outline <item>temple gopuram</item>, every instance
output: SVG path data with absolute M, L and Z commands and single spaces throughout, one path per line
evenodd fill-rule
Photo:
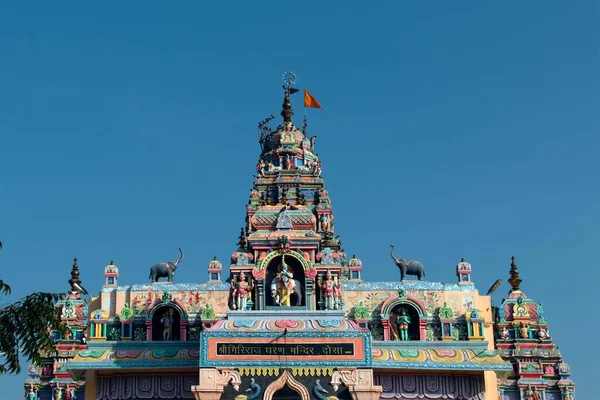
M 259 124 L 261 150 L 237 245 L 224 263 L 215 257 L 207 263 L 205 282 L 174 283 L 175 270 L 186 260 L 183 248 L 174 260 L 149 266 L 149 278 L 136 284 L 120 284 L 118 266 L 111 262 L 104 268 L 105 283 L 97 297 L 89 296 L 82 285 L 77 259 L 72 266 L 69 295 L 56 305 L 67 330 L 53 333 L 57 352 L 44 351 L 44 365 L 30 366 L 25 386 L 25 398 L 44 400 L 191 399 L 206 400 L 344 399 L 365 400 L 388 399 L 575 400 L 569 368 L 550 337 L 541 307 L 519 290 L 520 279 L 514 261 L 511 270 L 511 295 L 495 308 L 489 295 L 481 295 L 472 281 L 472 265 L 463 260 L 448 270 L 448 282 L 434 281 L 422 263 L 402 258 L 390 248 L 390 278 L 384 282 L 363 281 L 363 262 L 355 255 L 347 256 L 335 227 L 335 215 L 324 178 L 322 163 L 315 152 L 316 138 L 306 136 L 306 123 L 299 129 L 292 123 L 295 75 L 286 74 L 281 125 L 271 129 L 272 116 Z

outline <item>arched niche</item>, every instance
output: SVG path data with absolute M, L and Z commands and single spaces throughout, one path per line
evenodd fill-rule
M 398 340 L 400 336 L 397 323 L 398 318 L 403 309 L 410 320 L 408 328 L 409 340 L 425 340 L 425 330 L 427 323 L 427 314 L 424 306 L 419 300 L 401 293 L 399 297 L 391 297 L 383 303 L 381 310 L 381 320 L 384 333 L 384 340 Z
M 305 400 L 310 400 L 310 393 L 306 387 L 294 379 L 292 375 L 286 370 L 280 377 L 266 388 L 264 396 L 264 400 L 290 399 Z
M 305 262 L 304 258 L 295 252 L 290 252 L 283 254 L 278 254 L 271 257 L 267 257 L 263 263 L 265 271 L 265 302 L 266 306 L 276 306 L 271 293 L 273 281 L 281 271 L 282 261 L 285 256 L 285 262 L 288 266 L 289 271 L 293 274 L 293 279 L 297 281 L 296 287 L 300 286 L 300 305 L 297 301 L 298 297 L 298 293 L 292 293 L 290 298 L 291 302 L 291 306 L 306 306 L 307 302 L 306 294 L 307 292 L 304 266 Z
M 187 333 L 188 317 L 184 308 L 176 302 L 172 301 L 157 301 L 150 309 L 146 320 L 147 332 L 147 337 L 149 341 L 183 341 L 187 340 Z M 171 324 L 170 331 L 170 335 L 166 334 L 165 325 Z

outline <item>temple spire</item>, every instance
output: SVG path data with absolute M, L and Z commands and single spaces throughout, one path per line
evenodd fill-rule
M 508 280 L 512 288 L 511 292 L 518 291 L 520 290 L 520 284 L 522 281 L 519 276 L 519 271 L 516 264 L 516 258 L 513 256 L 511 259 L 510 279 Z

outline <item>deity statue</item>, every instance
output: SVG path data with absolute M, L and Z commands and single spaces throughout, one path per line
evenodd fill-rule
M 163 325 L 163 341 L 171 341 L 172 339 L 172 328 L 174 320 L 173 316 L 174 312 L 174 309 L 170 308 L 169 309 L 165 311 L 160 321 Z
M 329 218 L 327 214 L 322 214 L 321 217 L 321 228 L 323 232 L 327 232 L 329 227 Z
M 531 387 L 531 385 L 529 385 L 526 391 L 526 395 L 525 399 L 528 400 L 534 400 L 534 393 Z
M 519 328 L 519 332 L 521 337 L 526 339 L 529 338 L 529 332 L 528 325 L 523 323 L 522 322 Z
M 265 169 L 267 168 L 267 164 L 263 161 L 265 160 L 260 159 L 256 167 L 259 176 L 263 176 L 265 173 Z
M 322 289 L 323 297 L 325 300 L 325 310 L 331 310 L 338 309 L 338 285 L 333 279 L 331 272 L 328 270 L 325 276 L 325 280 L 319 283 L 320 288 Z
M 550 336 L 546 328 L 543 327 L 539 327 L 538 334 L 539 339 L 544 340 L 546 340 L 550 339 Z
M 54 388 L 53 395 L 53 400 L 62 400 L 62 388 L 58 385 Z
M 33 385 L 30 385 L 26 392 L 24 396 L 27 400 L 37 400 L 37 392 L 34 387 Z
M 285 261 L 285 253 L 282 257 L 282 260 L 279 271 L 274 279 L 272 280 L 270 289 L 273 300 L 276 305 L 289 307 L 291 304 L 290 297 L 292 293 L 296 294 L 297 301 L 295 306 L 300 306 L 302 298 L 302 284 L 296 279 L 294 279 L 293 273 Z
M 509 337 L 509 332 L 505 325 L 500 329 L 499 334 L 500 338 L 503 340 L 507 340 Z
M 397 315 L 396 322 L 401 341 L 409 341 L 408 330 L 410 322 L 410 318 L 406 313 L 405 309 L 402 309 L 400 313 L 400 314 Z
M 64 400 L 77 400 L 77 397 L 75 393 L 75 388 L 73 387 L 68 387 L 65 394 L 66 399 Z
M 233 291 L 232 295 L 235 301 L 234 307 L 241 311 L 246 310 L 247 306 L 247 301 L 253 287 L 247 281 L 244 272 L 241 272 L 238 278 L 238 280 L 233 287 Z

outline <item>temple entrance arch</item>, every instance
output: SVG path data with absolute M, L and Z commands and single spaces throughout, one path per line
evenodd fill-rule
M 272 400 L 302 400 L 302 398 L 300 394 L 291 388 L 287 385 L 284 386 L 284 387 L 279 390 L 273 395 Z
M 294 377 L 286 370 L 280 377 L 266 388 L 264 396 L 264 400 L 310 400 L 311 398 L 309 391 L 306 387 L 294 379 Z

